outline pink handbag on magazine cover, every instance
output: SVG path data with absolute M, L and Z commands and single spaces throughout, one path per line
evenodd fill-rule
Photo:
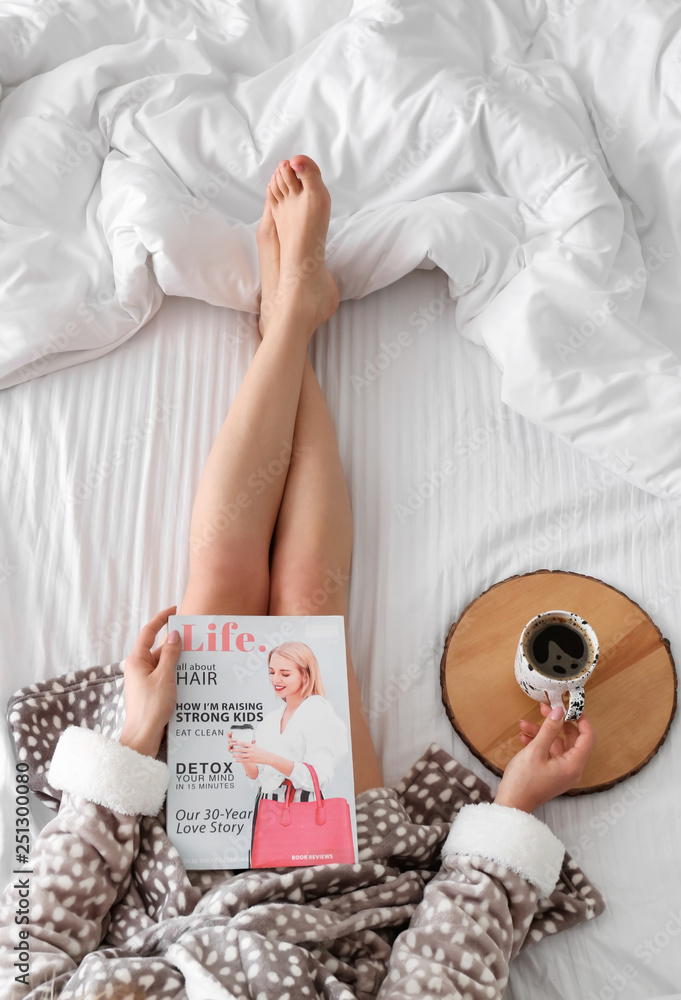
M 305 802 L 294 802 L 295 788 L 289 779 L 285 802 L 262 798 L 258 806 L 251 857 L 251 867 L 278 867 L 307 866 L 336 863 L 355 863 L 355 856 L 349 804 L 345 798 L 322 799 L 315 768 L 306 763 L 312 778 L 316 800 Z

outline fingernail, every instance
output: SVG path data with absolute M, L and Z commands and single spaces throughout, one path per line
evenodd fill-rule
M 179 631 L 173 630 L 168 637 L 168 643 L 175 644 L 179 643 L 180 637 Z
M 555 721 L 564 719 L 565 713 L 563 706 L 557 706 L 550 712 L 550 718 Z

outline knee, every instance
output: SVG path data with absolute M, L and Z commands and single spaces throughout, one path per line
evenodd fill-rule
M 206 614 L 241 614 L 266 615 L 268 611 L 270 582 L 267 561 L 252 560 L 248 563 L 233 559 L 218 559 L 206 555 L 192 564 L 190 579 L 183 605 L 183 613 Z M 184 611 L 185 606 L 192 607 L 192 611 Z
M 270 580 L 270 615 L 309 615 L 346 614 L 346 595 L 349 578 L 348 567 L 343 565 L 331 566 L 326 561 L 312 557 L 301 557 L 293 561 L 289 561 L 285 563 L 273 562 Z

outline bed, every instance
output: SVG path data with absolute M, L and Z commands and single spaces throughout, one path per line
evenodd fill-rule
M 310 352 L 336 426 L 356 522 L 348 629 L 361 692 L 388 782 L 395 782 L 433 739 L 491 784 L 497 781 L 454 735 L 440 700 L 439 661 L 450 625 L 474 596 L 504 577 L 545 567 L 591 574 L 624 591 L 652 615 L 675 652 L 681 645 L 678 605 L 681 585 L 678 372 L 679 231 L 674 216 L 678 81 L 676 5 L 654 2 L 625 5 L 543 6 L 481 5 L 539 60 L 555 57 L 558 42 L 602 143 L 591 150 L 622 207 L 610 271 L 590 274 L 589 298 L 579 291 L 583 344 L 551 326 L 570 284 L 553 301 L 541 298 L 556 272 L 542 232 L 532 252 L 508 274 L 502 254 L 456 295 L 449 241 L 433 242 L 440 205 L 429 230 L 389 215 L 336 221 L 335 265 L 345 276 L 345 302 L 314 338 Z M 180 288 L 182 247 L 173 260 L 164 236 L 141 260 L 137 243 L 116 246 L 115 258 L 135 265 L 116 272 L 117 290 L 92 298 L 92 288 L 109 289 L 106 248 L 82 260 L 95 285 L 77 284 L 69 257 L 70 300 L 61 285 L 36 284 L 46 297 L 13 295 L 17 274 L 1 286 L 3 306 L 19 303 L 2 327 L 0 589 L 2 701 L 19 687 L 64 671 L 123 659 L 148 615 L 181 599 L 188 575 L 187 542 L 191 506 L 203 463 L 257 344 L 252 233 L 260 208 L 245 184 L 243 218 L 234 220 L 229 271 L 213 263 L 201 289 L 199 267 Z M 551 802 L 540 811 L 606 898 L 607 910 L 598 919 L 526 950 L 513 965 L 506 996 L 511 1000 L 671 997 L 681 989 L 677 942 L 681 927 L 681 863 L 677 833 L 681 816 L 681 739 L 676 719 L 661 750 L 637 776 L 607 792 Z M 74 290 L 97 320 L 101 341 L 54 347 L 45 376 L 17 353 L 16 328 L 41 336 L 40 309 L 72 309 Z M 400 11 L 400 5 L 331 5 L 307 24 L 297 3 L 286 18 L 263 6 L 268 46 L 278 46 L 277 66 L 290 51 L 317 51 L 311 42 L 344 16 L 381 26 L 377 11 Z M 612 79 L 618 68 L 603 46 L 616 34 L 619 47 L 637 37 L 637 59 L 662 89 L 653 123 L 664 119 L 668 130 L 639 131 L 650 87 L 620 96 Z M 629 295 L 609 358 L 592 356 L 585 323 L 629 272 Z M 17 54 L 10 44 L 3 67 L 25 65 L 34 76 L 72 7 L 63 3 Z M 120 47 L 126 31 L 140 34 L 138 59 L 155 61 L 144 38 L 161 17 L 147 3 L 142 26 L 116 18 L 128 5 L 107 3 L 95 28 Z M 2 734 L 3 879 L 11 874 L 12 756 L 6 731 Z M 376 230 L 377 218 L 394 244 L 375 243 L 375 259 L 350 266 L 353 249 Z M 23 250 L 4 219 L 1 263 L 32 253 L 26 232 Z M 213 9 L 197 3 L 172 23 L 176 41 Z M 0 136 L 9 102 L 23 95 L 7 69 L 0 109 Z M 526 403 L 528 371 L 542 387 L 540 404 Z M 494 331 L 508 313 L 513 351 Z M 245 7 L 223 5 L 233 34 Z M 503 195 L 493 222 L 510 234 Z M 626 271 L 638 234 L 643 261 Z M 623 100 L 620 111 L 602 107 L 603 95 Z M 273 106 L 266 106 L 278 142 L 290 125 L 276 129 Z M 49 817 L 35 805 L 35 831 Z M 564 366 L 554 343 L 570 346 Z M 487 233 L 489 213 L 472 232 Z M 655 247 L 663 258 L 645 264 Z M 554 336 L 549 358 L 541 345 Z M 211 199 L 200 220 L 214 212 Z M 521 286 L 530 271 L 534 287 Z

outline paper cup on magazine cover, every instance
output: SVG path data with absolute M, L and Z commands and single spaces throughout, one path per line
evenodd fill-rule
M 599 656 L 599 647 L 596 633 L 586 620 L 576 613 L 562 610 L 550 610 L 537 615 L 526 624 L 521 634 L 515 658 L 515 677 L 522 689 L 534 700 L 566 708 L 565 721 L 579 720 L 584 708 L 585 698 L 584 685 L 595 669 Z

